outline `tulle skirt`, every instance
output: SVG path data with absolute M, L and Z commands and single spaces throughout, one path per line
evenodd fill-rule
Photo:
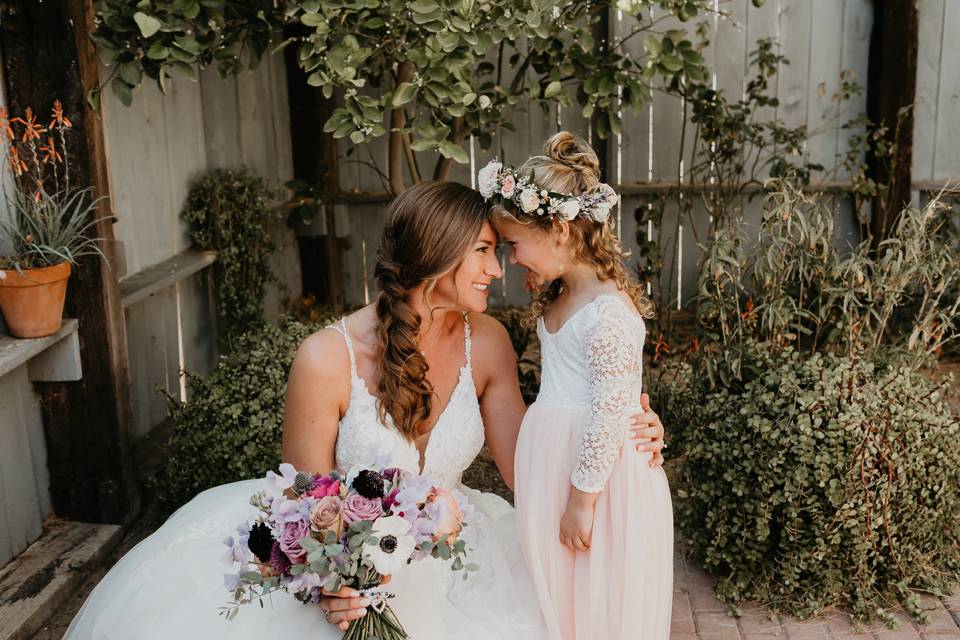
M 587 552 L 573 552 L 559 543 L 559 523 L 570 496 L 570 477 L 575 465 L 581 434 L 589 419 L 590 410 L 551 406 L 536 402 L 527 411 L 519 436 L 515 462 L 517 518 L 521 544 L 539 599 L 550 640 L 665 640 L 669 638 L 672 599 L 673 549 L 672 507 L 668 484 L 662 468 L 649 468 L 650 453 L 638 453 L 626 444 L 597 503 L 591 545 Z
M 249 480 L 208 489 L 180 509 L 158 530 L 127 553 L 94 589 L 64 635 L 69 640 L 136 640 L 183 638 L 263 639 L 269 637 L 309 638 L 313 640 L 338 640 L 344 633 L 326 622 L 319 606 L 301 604 L 290 595 L 278 592 L 265 599 L 263 609 L 254 603 L 241 608 L 237 617 L 229 622 L 219 615 L 219 608 L 230 603 L 223 576 L 232 570 L 220 560 L 226 549 L 222 540 L 230 536 L 238 525 L 255 513 L 248 498 L 264 487 L 264 480 Z M 481 566 L 464 581 L 462 572 L 452 572 L 446 562 L 429 558 L 407 566 L 393 577 L 388 590 L 397 595 L 389 604 L 414 640 L 485 639 L 536 640 L 544 635 L 537 599 L 519 549 L 513 508 L 498 496 L 458 486 L 478 510 L 478 518 L 462 533 L 471 550 L 467 560 Z

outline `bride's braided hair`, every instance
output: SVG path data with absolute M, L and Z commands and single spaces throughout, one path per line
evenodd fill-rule
M 425 182 L 406 190 L 393 201 L 387 212 L 374 273 L 380 292 L 376 301 L 376 313 L 378 318 L 377 373 L 377 404 L 382 422 L 389 415 L 397 429 L 411 441 L 416 435 L 416 426 L 430 415 L 433 389 L 426 377 L 428 366 L 418 347 L 417 338 L 423 320 L 409 302 L 410 290 L 427 282 L 423 301 L 430 309 L 429 296 L 438 278 L 457 267 L 469 252 L 489 215 L 489 208 L 479 193 L 465 186 L 450 182 Z

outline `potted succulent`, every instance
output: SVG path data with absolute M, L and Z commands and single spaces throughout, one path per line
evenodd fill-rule
M 70 184 L 70 168 L 66 145 L 67 135 L 72 125 L 59 100 L 54 103 L 49 124 L 44 127 L 28 107 L 23 117 L 8 117 L 5 109 L 0 109 L 0 133 L 12 182 L 3 186 L 7 211 L 0 213 L 0 309 L 11 335 L 23 338 L 34 338 L 53 334 L 60 330 L 68 277 L 81 257 L 94 254 L 103 257 L 96 238 L 89 235 L 96 223 L 95 208 L 99 200 L 92 198 L 92 189 Z

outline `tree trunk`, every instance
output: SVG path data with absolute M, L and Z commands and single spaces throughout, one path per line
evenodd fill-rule
M 887 0 L 874 3 L 874 19 L 870 44 L 867 92 L 867 109 L 870 120 L 877 125 L 885 125 L 888 129 L 885 139 L 888 144 L 897 146 L 893 157 L 882 158 L 870 153 L 867 158 L 869 175 L 878 185 L 889 185 L 889 191 L 874 199 L 870 230 L 874 247 L 887 238 L 897 222 L 900 211 L 911 201 L 913 127 L 914 121 L 913 104 L 915 100 L 918 51 L 918 9 L 916 0 Z
M 469 132 L 469 128 L 465 126 L 464 117 L 456 117 L 453 123 L 451 140 L 454 144 L 459 145 L 466 139 Z M 447 180 L 454 161 L 452 158 L 447 158 L 441 155 L 438 159 L 434 172 L 434 180 L 442 181 Z
M 400 194 L 407 188 L 403 176 L 403 166 L 405 153 L 404 142 L 404 135 L 400 130 L 407 124 L 403 106 L 391 109 L 390 116 L 390 129 L 388 167 L 389 184 L 391 193 L 395 196 Z M 415 68 L 412 62 L 408 60 L 400 65 L 395 83 L 395 88 L 412 79 Z
M 35 384 L 43 408 L 52 504 L 57 516 L 93 522 L 129 522 L 139 510 L 139 491 L 133 468 L 129 431 L 131 420 L 126 332 L 116 273 L 98 256 L 83 259 L 69 282 L 65 314 L 78 319 L 83 378 L 76 382 Z M 6 4 L 0 31 L 9 111 L 20 114 L 28 105 L 44 120 L 54 100 L 59 98 L 75 129 L 68 142 L 75 184 L 94 187 L 96 197 L 110 195 L 102 123 L 85 102 L 86 92 L 99 84 L 99 61 L 88 34 L 93 27 L 93 0 L 68 0 L 64 2 L 19 1 Z M 118 264 L 108 198 L 98 204 L 96 232 L 104 241 L 100 246 L 112 264 Z

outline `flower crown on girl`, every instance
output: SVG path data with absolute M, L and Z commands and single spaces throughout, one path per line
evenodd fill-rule
M 529 177 L 519 176 L 514 169 L 494 159 L 478 172 L 478 189 L 486 201 L 493 199 L 495 203 L 508 209 L 513 207 L 530 215 L 543 216 L 553 216 L 564 221 L 571 221 L 578 217 L 602 223 L 607 220 L 612 209 L 619 201 L 619 196 L 609 184 L 602 183 L 592 192 L 579 195 L 566 194 L 550 191 L 536 184 L 534 180 L 532 170 Z

